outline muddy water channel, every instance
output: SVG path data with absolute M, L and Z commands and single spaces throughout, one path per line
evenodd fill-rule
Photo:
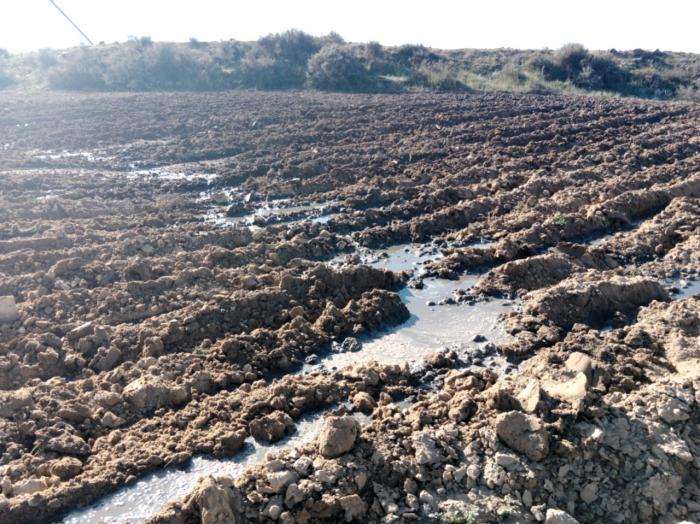
M 459 291 L 465 291 L 478 282 L 480 275 L 468 274 L 457 280 L 422 278 L 424 264 L 442 257 L 439 249 L 400 244 L 386 250 L 359 255 L 360 262 L 397 272 L 406 271 L 412 275 L 414 284 L 401 290 L 399 294 L 410 312 L 410 318 L 404 323 L 361 341 L 361 350 L 354 352 L 334 352 L 318 365 L 327 368 L 340 368 L 358 362 L 375 360 L 387 363 L 419 362 L 426 353 L 448 347 L 459 349 L 506 342 L 509 338 L 500 321 L 501 315 L 513 309 L 513 301 L 498 300 L 471 302 L 458 302 Z
M 276 223 L 283 223 L 290 224 L 307 220 L 319 223 L 326 223 L 331 217 L 330 211 L 336 203 L 330 202 L 314 202 L 306 204 L 289 205 L 289 200 L 276 200 L 264 203 L 251 212 L 238 216 L 230 217 L 216 208 L 203 216 L 204 220 L 223 227 L 238 226 L 247 226 L 252 227 Z
M 459 290 L 466 290 L 477 282 L 481 275 L 466 275 L 455 281 L 422 277 L 424 264 L 443 256 L 435 246 L 417 245 L 398 245 L 384 250 L 360 250 L 350 255 L 340 255 L 328 263 L 334 266 L 361 263 L 398 272 L 407 272 L 411 277 L 411 286 L 398 291 L 412 316 L 403 324 L 360 340 L 354 351 L 342 352 L 330 351 L 304 367 L 301 372 L 344 367 L 355 363 L 373 360 L 385 363 L 411 363 L 418 366 L 426 353 L 448 347 L 466 352 L 489 344 L 503 342 L 509 339 L 500 320 L 500 315 L 515 308 L 514 302 L 498 300 L 483 302 L 459 302 Z M 147 475 L 93 505 L 71 513 L 61 520 L 61 524 L 140 522 L 157 512 L 162 506 L 190 492 L 199 478 L 204 475 L 225 475 L 236 477 L 247 467 L 260 462 L 269 451 L 277 451 L 315 440 L 320 430 L 326 410 L 297 420 L 296 433 L 274 444 L 260 444 L 250 436 L 243 451 L 228 459 L 198 456 L 184 466 L 166 468 Z M 365 416 L 357 414 L 361 423 L 367 422 Z
M 262 444 L 249 437 L 243 450 L 234 457 L 226 459 L 220 459 L 204 456 L 195 457 L 183 467 L 168 467 L 145 476 L 129 486 L 123 488 L 95 504 L 71 513 L 59 522 L 63 524 L 82 524 L 102 522 L 107 524 L 138 523 L 159 511 L 164 504 L 183 496 L 190 492 L 200 477 L 207 475 L 224 475 L 236 477 L 247 467 L 261 461 L 270 450 L 278 450 L 303 444 L 312 440 L 319 434 L 322 425 L 323 417 L 320 412 L 298 420 L 296 433 L 274 444 Z

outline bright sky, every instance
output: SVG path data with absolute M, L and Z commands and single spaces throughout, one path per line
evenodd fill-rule
M 578 42 L 592 49 L 627 49 L 640 48 L 700 52 L 700 0 L 409 0 L 55 0 L 94 42 L 124 41 L 130 36 L 149 36 L 156 40 L 185 41 L 192 37 L 202 40 L 253 40 L 263 35 L 295 28 L 317 35 L 335 31 L 349 41 L 378 41 L 383 44 L 419 43 L 438 48 L 557 48 L 566 43 Z M 0 47 L 17 52 L 49 47 L 70 47 L 81 44 L 81 37 L 47 0 L 0 0 Z

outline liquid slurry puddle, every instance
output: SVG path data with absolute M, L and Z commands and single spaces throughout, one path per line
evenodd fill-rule
M 342 253 L 327 262 L 332 266 L 337 267 L 348 264 L 365 264 L 376 268 L 389 270 L 397 273 L 407 271 L 418 276 L 423 272 L 422 266 L 426 263 L 443 257 L 442 253 L 434 246 L 428 245 L 400 244 L 385 249 L 375 250 L 364 248 L 358 248 L 353 254 Z
M 468 288 L 478 280 L 478 276 L 468 275 L 457 281 L 452 281 L 437 279 L 425 279 L 423 289 L 404 288 L 398 293 L 410 312 L 409 320 L 400 325 L 384 331 L 376 336 L 361 341 L 361 350 L 354 352 L 332 353 L 319 364 L 326 368 L 341 368 L 359 362 L 375 360 L 383 363 L 400 364 L 407 362 L 419 362 L 429 352 L 449 347 L 478 346 L 492 342 L 497 344 L 511 340 L 500 320 L 501 315 L 513 309 L 513 302 L 501 300 L 480 301 L 471 305 L 462 303 L 437 305 L 440 301 L 450 298 L 455 290 Z
M 206 456 L 197 456 L 184 465 L 167 467 L 146 475 L 132 484 L 122 488 L 92 505 L 72 512 L 57 522 L 64 524 L 89 524 L 101 522 L 106 524 L 139 523 L 158 512 L 164 505 L 185 496 L 191 492 L 199 478 L 208 475 L 237 477 L 246 468 L 262 461 L 267 453 L 297 446 L 310 442 L 318 436 L 322 427 L 324 411 L 303 417 L 296 422 L 296 433 L 274 444 L 263 444 L 255 442 L 252 438 L 247 439 L 245 447 L 241 452 L 230 458 L 222 459 Z
M 360 362 L 374 361 L 393 364 L 418 363 L 430 352 L 447 348 L 479 347 L 491 342 L 497 344 L 511 340 L 501 321 L 501 315 L 513 310 L 513 302 L 504 300 L 477 301 L 469 303 L 461 303 L 453 299 L 455 291 L 466 290 L 476 284 L 482 275 L 463 275 L 459 280 L 423 278 L 421 288 L 406 287 L 399 291 L 399 295 L 409 311 L 410 316 L 407 322 L 360 340 L 358 351 L 333 352 L 304 367 L 303 372 L 319 369 L 338 369 Z M 408 271 L 415 279 L 424 273 L 423 265 L 444 256 L 436 246 L 424 245 L 402 244 L 382 250 L 360 250 L 349 255 L 339 255 L 329 262 L 333 266 L 362 263 L 396 272 Z
M 666 283 L 671 285 L 674 291 L 671 296 L 675 300 L 686 298 L 700 294 L 700 280 L 695 280 L 677 279 Z
M 210 222 L 220 226 L 227 227 L 239 225 L 253 226 L 258 222 L 263 225 L 278 223 L 296 223 L 308 220 L 319 223 L 326 223 L 332 217 L 326 211 L 334 206 L 336 202 L 315 202 L 290 206 L 286 206 L 288 200 L 277 200 L 265 203 L 253 211 L 239 216 L 230 217 L 224 212 L 213 210 L 203 217 L 206 222 Z

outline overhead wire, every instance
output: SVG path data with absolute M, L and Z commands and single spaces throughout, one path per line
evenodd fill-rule
M 75 22 L 60 8 L 54 0 L 49 0 L 52 5 L 60 12 L 87 41 L 90 45 L 95 46 L 91 39 L 87 36 Z

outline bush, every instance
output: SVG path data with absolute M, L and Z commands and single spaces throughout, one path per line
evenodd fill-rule
M 452 91 L 465 89 L 465 87 L 457 78 L 457 73 L 451 65 L 444 61 L 436 62 L 428 61 L 424 61 L 418 69 L 417 80 L 420 84 L 439 91 Z
M 106 88 L 103 73 L 104 67 L 99 61 L 95 53 L 86 48 L 79 48 L 76 52 L 62 56 L 57 65 L 49 70 L 47 81 L 50 88 L 61 90 L 100 90 Z
M 593 54 L 580 44 L 567 44 L 557 51 L 552 59 L 545 58 L 538 56 L 530 62 L 531 66 L 541 71 L 543 78 L 550 81 L 567 81 L 580 88 L 588 90 L 601 90 L 623 92 L 627 90 L 629 78 L 625 71 L 611 58 Z
M 266 89 L 303 88 L 306 75 L 307 61 L 322 47 L 319 39 L 297 30 L 291 30 L 280 34 L 273 34 L 259 39 L 240 61 L 239 68 L 240 82 L 242 86 Z
M 333 44 L 323 48 L 309 60 L 307 70 L 307 81 L 311 87 L 323 90 L 353 91 L 358 92 L 375 90 L 377 86 L 377 82 L 370 72 L 365 63 L 354 51 L 353 46 Z
M 0 48 L 0 89 L 8 87 L 14 84 L 16 80 L 10 72 L 9 61 L 10 54 L 4 49 Z

